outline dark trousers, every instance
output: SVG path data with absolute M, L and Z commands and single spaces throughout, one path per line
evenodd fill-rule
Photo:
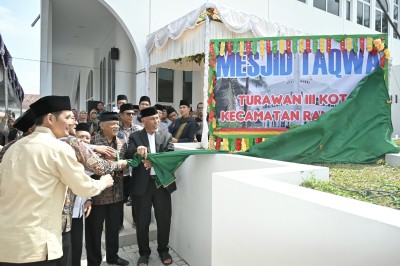
M 129 185 L 131 176 L 129 175 L 127 176 L 123 176 L 123 193 L 124 203 L 126 203 L 128 199 L 129 195 Z
M 145 193 L 143 196 L 137 196 L 133 195 L 133 203 L 136 214 L 136 224 L 137 240 L 139 249 L 139 253 L 141 256 L 146 255 L 150 255 L 151 251 L 149 245 L 149 227 L 151 220 L 151 209 L 154 205 L 155 216 L 157 224 L 157 237 L 158 247 L 157 249 L 159 253 L 164 252 L 169 252 L 169 247 L 168 249 L 172 210 L 171 203 L 171 195 L 166 189 L 161 187 L 157 189 L 153 180 L 148 183 L 149 184 Z
M 59 260 L 57 264 L 59 266 L 71 266 L 71 235 L 70 231 L 68 232 L 63 232 L 62 235 L 62 239 L 63 255 Z
M 59 265 L 58 263 L 59 259 L 54 260 L 48 261 L 49 260 L 44 261 L 28 263 L 1 263 L 0 261 L 0 266 L 12 266 L 16 265 L 33 266 L 55 266 Z
M 126 203 L 128 201 L 129 195 L 129 191 L 130 175 L 126 176 L 123 176 L 123 195 L 124 201 L 122 202 Z M 122 208 L 121 217 L 121 221 L 120 225 L 122 226 L 124 221 L 124 208 Z
M 83 217 L 79 218 L 74 218 L 72 219 L 71 238 L 72 262 L 72 266 L 80 266 L 81 264 L 82 249 L 83 235 Z
M 133 197 L 131 197 L 132 203 L 131 208 L 132 212 L 132 216 L 134 225 L 136 225 L 136 214 L 134 205 L 133 201 Z
M 88 266 L 99 266 L 102 260 L 101 247 L 101 239 L 103 228 L 103 224 L 105 220 L 106 258 L 107 262 L 115 262 L 118 258 L 119 241 L 120 214 L 123 207 L 123 201 L 115 203 L 102 205 L 92 205 L 91 214 L 85 219 L 85 235 L 87 256 Z

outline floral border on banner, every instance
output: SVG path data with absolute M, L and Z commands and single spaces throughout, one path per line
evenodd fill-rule
M 340 43 L 340 49 L 342 53 L 354 51 L 355 53 L 359 51 L 364 52 L 366 51 L 374 55 L 379 53 L 380 57 L 379 65 L 387 70 L 387 64 L 386 60 L 390 57 L 390 52 L 388 48 L 388 38 L 387 34 L 376 34 L 374 35 L 335 35 L 313 36 L 289 36 L 257 38 L 233 39 L 224 39 L 210 40 L 209 49 L 209 69 L 208 110 L 209 136 L 209 149 L 216 150 L 224 150 L 233 152 L 242 151 L 246 151 L 254 145 L 266 140 L 271 137 L 281 134 L 288 130 L 287 128 L 223 128 L 218 125 L 215 115 L 215 109 L 216 103 L 214 97 L 214 87 L 217 81 L 216 74 L 216 60 L 217 56 L 230 55 L 239 53 L 240 56 L 255 54 L 259 52 L 261 57 L 268 54 L 301 53 L 330 53 L 332 40 Z

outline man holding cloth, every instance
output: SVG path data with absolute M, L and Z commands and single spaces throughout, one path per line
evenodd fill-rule
M 68 125 L 73 122 L 69 96 L 46 96 L 31 104 L 30 108 L 36 117 L 35 122 L 37 126 L 34 132 L 13 144 L 6 153 L 0 166 L 0 234 L 2 238 L 0 242 L 0 266 L 19 264 L 40 265 L 57 265 L 58 259 L 62 256 L 61 225 L 61 211 L 64 201 L 67 186 L 80 196 L 94 196 L 113 184 L 112 178 L 108 175 L 96 180 L 92 179 L 84 173 L 83 166 L 77 162 L 76 156 L 73 150 L 69 145 L 58 140 L 58 138 L 68 136 Z
M 123 206 L 123 180 L 122 171 L 113 171 L 114 184 L 112 187 L 105 190 L 99 195 L 92 198 L 92 206 L 91 215 L 86 218 L 85 230 L 86 246 L 88 266 L 100 266 L 102 261 L 101 244 L 101 239 L 103 228 L 103 224 L 105 221 L 106 255 L 106 260 L 108 264 L 127 265 L 130 263 L 118 256 L 119 242 L 119 231 L 121 214 Z M 104 145 L 112 147 L 116 151 L 114 156 L 105 156 L 104 159 L 116 161 L 124 158 L 125 152 L 124 142 L 117 138 L 119 130 L 119 121 L 118 114 L 114 112 L 104 112 L 100 117 L 100 122 L 101 132 L 93 137 L 91 143 L 97 145 Z
M 175 181 L 167 187 L 157 187 L 155 182 L 156 174 L 150 161 L 145 159 L 147 153 L 174 151 L 174 147 L 172 141 L 171 133 L 158 131 L 160 122 L 158 112 L 154 106 L 141 110 L 142 121 L 144 125 L 144 129 L 139 131 L 133 132 L 129 138 L 129 145 L 126 154 L 126 158 L 132 158 L 136 152 L 144 158 L 142 162 L 138 167 L 134 167 L 132 171 L 131 196 L 133 199 L 133 203 L 136 214 L 136 225 L 137 239 L 140 257 L 138 261 L 138 266 L 144 266 L 148 265 L 149 258 L 151 251 L 149 244 L 149 228 L 151 217 L 151 208 L 154 207 L 156 221 L 157 223 L 157 238 L 158 246 L 157 250 L 161 260 L 164 265 L 168 265 L 172 263 L 172 258 L 168 252 L 168 248 L 172 210 L 171 201 L 171 193 L 176 190 Z

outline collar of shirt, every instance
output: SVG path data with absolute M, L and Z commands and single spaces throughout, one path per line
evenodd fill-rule
M 54 137 L 55 139 L 56 137 L 53 132 L 52 132 L 50 128 L 42 126 L 38 126 L 36 127 L 34 132 L 43 133 L 47 133 Z

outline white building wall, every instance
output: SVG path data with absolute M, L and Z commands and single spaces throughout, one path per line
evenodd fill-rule
M 64 95 L 70 97 L 71 101 L 72 108 L 77 108 L 74 104 L 77 86 L 80 72 L 80 68 L 72 65 L 58 64 L 53 64 L 52 69 L 52 86 L 50 95 Z
M 203 102 L 203 85 L 204 83 L 203 72 L 197 71 L 193 71 L 193 76 L 192 99 L 192 107 L 195 112 L 197 109 L 197 105 L 199 102 Z
M 211 264 L 213 243 L 212 245 L 212 238 L 215 233 L 213 227 L 213 203 L 214 199 L 213 186 L 213 175 L 218 172 L 231 171 L 230 173 L 239 172 L 244 170 L 255 171 L 242 176 L 250 178 L 260 173 L 273 177 L 283 179 L 287 182 L 294 184 L 299 184 L 303 178 L 312 176 L 319 179 L 328 180 L 329 171 L 327 168 L 314 166 L 296 164 L 243 156 L 234 156 L 227 154 L 220 154 L 216 155 L 205 155 L 189 156 L 176 172 L 178 190 L 172 194 L 172 207 L 173 205 L 170 245 L 189 265 L 193 266 L 216 265 L 214 266 L 227 265 L 242 265 L 225 263 L 221 264 Z M 190 149 L 188 144 L 175 144 L 175 150 L 181 150 Z M 236 215 L 240 216 L 240 208 L 234 205 L 227 205 L 226 208 L 236 211 Z M 231 226 L 237 225 L 237 221 L 236 217 L 227 217 Z M 237 198 L 248 197 L 253 197 L 250 195 L 241 195 L 237 194 Z M 244 265 L 263 265 L 258 263 L 250 263 Z M 239 246 L 248 243 L 237 243 Z M 231 256 L 238 256 L 239 254 L 234 255 L 230 253 Z M 225 193 L 220 193 L 222 198 Z M 226 234 L 228 240 L 230 234 Z
M 180 108 L 179 107 L 180 100 L 182 100 L 183 92 L 183 71 L 174 71 L 174 84 L 173 91 L 174 95 L 173 100 L 174 98 L 173 106 L 176 108 Z M 176 109 L 178 112 L 179 115 L 179 110 L 177 109 Z
M 389 92 L 392 97 L 392 109 L 391 107 L 392 115 L 393 133 L 392 137 L 399 136 L 400 134 L 400 65 L 397 65 L 392 67 L 389 73 L 389 83 L 390 81 L 389 88 L 390 86 Z M 396 100 L 396 95 L 397 97 L 397 103 Z
M 119 23 L 116 23 L 115 34 L 115 47 L 119 49 L 119 59 L 115 61 L 116 65 L 115 88 L 116 86 L 115 95 L 115 105 L 116 103 L 116 96 L 120 94 L 125 94 L 128 98 L 128 102 L 133 102 L 136 98 L 136 89 L 135 91 L 136 83 L 136 56 L 133 48 L 131 43 L 124 30 Z
M 150 32 L 150 9 L 151 1 L 142 2 L 139 7 L 138 3 L 127 0 L 99 0 L 116 18 L 128 36 L 129 40 L 130 40 L 137 58 L 136 61 L 136 68 L 132 71 L 136 73 L 136 95 L 132 95 L 137 98 L 130 101 L 137 103 L 141 95 L 147 95 L 145 83 L 146 81 L 145 69 L 146 57 L 145 47 L 147 36 Z M 162 19 L 160 16 L 158 19 Z
M 172 219 L 170 245 L 190 266 L 261 265 L 277 265 L 282 266 L 305 265 L 315 266 L 324 265 L 330 266 L 377 265 L 397 266 L 400 259 L 398 248 L 400 244 L 400 213 L 396 210 L 368 203 L 342 197 L 298 186 L 305 178 L 312 177 L 324 180 L 328 179 L 329 173 L 327 168 L 249 157 L 224 154 L 190 156 L 175 173 L 177 180 L 177 191 L 172 194 Z M 176 150 L 187 149 L 188 144 L 176 144 Z
M 116 61 L 117 72 L 116 81 L 116 94 L 127 94 L 131 102 L 137 103 L 140 97 L 147 94 L 145 83 L 145 75 L 146 55 L 145 46 L 148 34 L 157 30 L 202 5 L 205 1 L 181 1 L 173 0 L 168 4 L 174 12 L 166 12 L 165 3 L 160 0 L 149 1 L 139 7 L 141 12 L 137 12 L 137 6 L 129 0 L 99 0 L 116 18 L 115 31 L 110 33 L 98 49 L 94 47 L 94 53 L 83 60 L 87 62 L 92 60 L 94 75 L 94 99 L 98 100 L 100 95 L 99 72 L 100 60 L 104 57 L 108 59 L 108 53 L 111 47 L 116 47 L 120 49 L 120 59 Z M 305 4 L 296 0 L 265 1 L 259 0 L 248 2 L 237 0 L 222 0 L 218 3 L 291 27 L 299 29 L 312 35 L 321 34 L 360 34 L 377 33 L 373 30 L 356 24 L 357 1 L 352 1 L 352 21 L 347 21 L 345 17 L 345 9 L 343 4 L 340 17 L 313 7 L 313 2 L 309 1 Z M 42 26 L 41 49 L 41 96 L 60 93 L 66 95 L 65 90 L 69 91 L 69 95 L 74 97 L 77 75 L 74 70 L 51 65 L 52 52 L 51 32 L 52 28 L 51 1 L 42 1 L 42 13 L 41 22 Z M 390 94 L 395 95 L 400 93 L 399 79 L 393 80 L 398 74 L 400 62 L 400 41 L 392 38 L 393 32 L 389 26 L 389 46 L 392 54 L 393 74 L 389 78 Z M 203 83 L 202 72 L 193 72 L 193 96 L 192 101 L 194 106 L 203 99 L 202 92 Z M 400 135 L 399 106 L 394 102 L 392 108 L 393 112 L 394 134 Z M 79 109 L 86 105 L 83 101 L 85 94 L 87 78 L 87 70 L 81 70 L 81 93 Z M 173 104 L 176 108 L 182 96 L 182 81 L 178 79 L 174 85 L 174 100 Z M 150 98 L 156 103 L 156 79 L 155 68 L 150 75 Z M 371 0 L 372 12 L 370 25 L 374 25 L 375 7 L 376 0 Z M 61 77 L 61 82 L 55 82 L 55 77 Z M 66 77 L 65 73 L 70 73 L 73 78 Z M 390 9 L 393 1 L 389 1 Z M 175 73 L 177 78 L 181 74 Z M 53 87 L 54 82 L 58 87 Z M 394 13 L 389 9 L 390 14 Z
M 85 67 L 81 68 L 80 73 L 80 97 L 79 106 L 77 107 L 79 111 L 81 110 L 85 110 L 88 112 L 91 110 L 87 110 L 87 106 L 86 91 L 88 83 L 88 78 L 90 73 L 94 68 L 94 63 L 93 65 L 94 57 L 94 53 L 92 52 L 93 53 L 89 54 L 85 64 L 83 65 L 87 67 Z
M 359 265 L 374 266 L 378 265 L 393 266 L 399 265 L 400 255 L 398 251 L 400 232 L 400 213 L 396 210 L 372 204 L 271 180 L 267 169 L 264 173 L 250 174 L 246 171 L 236 172 L 215 173 L 212 178 L 212 261 L 209 265 L 268 265 L 291 266 L 296 265 L 319 266 L 350 266 Z M 194 266 L 203 264 L 189 264 Z

